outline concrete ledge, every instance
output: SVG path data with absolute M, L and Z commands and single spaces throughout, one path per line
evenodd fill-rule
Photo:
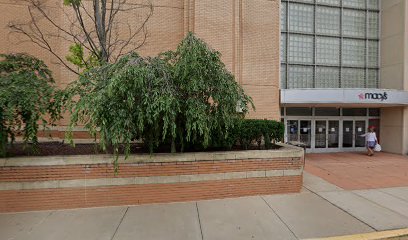
M 175 162 L 208 161 L 230 160 L 251 159 L 260 159 L 283 158 L 291 157 L 296 158 L 303 157 L 303 150 L 304 149 L 284 144 L 278 144 L 282 148 L 274 150 L 257 150 L 235 151 L 206 152 L 186 153 L 174 153 L 145 154 L 130 155 L 125 161 L 124 155 L 119 157 L 119 163 L 152 163 Z M 65 156 L 26 157 L 6 158 L 0 160 L 0 167 L 37 166 L 50 166 L 73 165 L 102 164 L 110 164 L 114 161 L 114 157 L 111 155 L 105 154 L 107 155 L 87 155 Z

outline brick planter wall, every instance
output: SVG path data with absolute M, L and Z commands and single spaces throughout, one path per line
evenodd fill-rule
M 240 151 L 205 153 L 197 153 L 138 155 L 131 156 L 125 161 L 121 160 L 119 174 L 115 176 L 111 162 L 113 157 L 106 155 L 84 156 L 46 157 L 0 159 L 0 212 L 12 212 L 38 210 L 141 204 L 199 200 L 269 194 L 299 192 L 302 185 L 302 174 L 304 165 L 303 150 L 293 147 L 285 146 L 278 150 Z

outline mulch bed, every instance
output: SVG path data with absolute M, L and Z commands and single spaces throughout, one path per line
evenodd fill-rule
M 110 154 L 114 153 L 112 148 L 103 151 L 98 144 L 89 143 L 85 144 L 75 144 L 75 147 L 69 144 L 61 142 L 43 142 L 38 145 L 37 149 L 33 149 L 33 147 L 29 144 L 15 143 L 8 148 L 8 157 L 29 156 L 45 156 L 68 155 L 85 155 L 106 154 L 106 153 Z M 142 144 L 131 144 L 131 154 L 144 153 L 149 153 L 149 150 L 145 148 Z M 162 147 L 154 152 L 163 153 L 170 153 L 170 147 Z M 219 149 L 209 148 L 203 152 L 218 151 L 227 151 L 224 149 Z M 236 151 L 243 150 L 240 148 L 236 147 L 230 150 Z M 260 149 L 255 146 L 248 150 L 257 150 Z M 275 144 L 272 149 L 277 149 L 281 147 Z M 119 151 L 123 154 L 123 147 L 121 147 Z M 192 152 L 195 150 L 188 150 L 185 152 Z

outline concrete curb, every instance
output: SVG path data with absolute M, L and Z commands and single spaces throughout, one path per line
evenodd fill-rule
M 397 239 L 401 240 L 408 239 L 408 228 L 403 229 L 375 232 L 362 234 L 349 235 L 345 236 L 330 237 L 326 238 L 322 238 L 304 239 L 307 240 L 383 240 L 388 239 L 392 240 L 393 239 Z

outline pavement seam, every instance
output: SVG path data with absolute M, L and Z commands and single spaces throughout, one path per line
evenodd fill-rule
M 202 229 L 201 221 L 199 212 L 198 203 L 198 202 L 195 203 L 196 207 L 197 215 L 200 229 L 201 239 L 202 240 L 204 240 L 204 237 Z
M 286 227 L 293 235 L 296 239 L 300 239 L 292 230 L 288 225 L 278 214 L 269 204 L 264 198 L 263 196 L 259 196 L 272 211 L 278 218 Z
M 395 195 L 391 193 L 387 192 L 384 191 L 384 188 L 380 189 L 376 189 L 379 191 L 385 194 L 387 194 L 398 199 L 408 203 L 408 200 Z M 397 188 L 402 188 L 400 187 L 394 187 Z M 392 188 L 387 188 L 390 189 Z
M 53 211 L 51 212 L 46 216 L 42 219 L 41 220 L 40 222 L 30 227 L 30 228 L 27 232 L 27 234 L 31 234 L 31 233 L 34 229 L 35 228 L 39 226 L 40 225 L 45 222 L 46 218 L 47 219 L 57 211 Z
M 312 193 L 316 195 L 317 196 L 330 204 L 338 209 L 339 209 L 348 215 L 360 222 L 364 224 L 370 228 L 374 231 L 378 231 L 377 229 L 372 226 L 361 219 L 358 218 L 350 213 L 344 209 L 336 205 L 327 199 L 323 197 L 316 192 L 310 189 L 305 186 L 303 186 L 307 189 Z M 337 191 L 332 191 L 335 192 Z M 347 190 L 346 192 L 348 192 Z
M 111 238 L 111 240 L 113 240 L 115 237 L 117 232 L 125 217 L 130 207 L 128 206 L 125 211 L 119 223 L 116 228 L 114 233 Z
M 400 213 L 385 206 L 378 204 L 380 203 L 374 202 L 374 201 L 359 194 L 352 191 L 349 192 L 368 201 L 372 203 L 373 204 L 377 205 L 377 206 L 385 209 L 397 214 L 397 215 L 401 216 L 406 219 L 408 219 L 408 217 Z M 367 189 L 370 190 L 377 190 L 375 189 Z M 362 191 L 360 190 L 354 190 L 357 191 Z M 389 196 L 394 196 L 392 195 L 391 195 Z

